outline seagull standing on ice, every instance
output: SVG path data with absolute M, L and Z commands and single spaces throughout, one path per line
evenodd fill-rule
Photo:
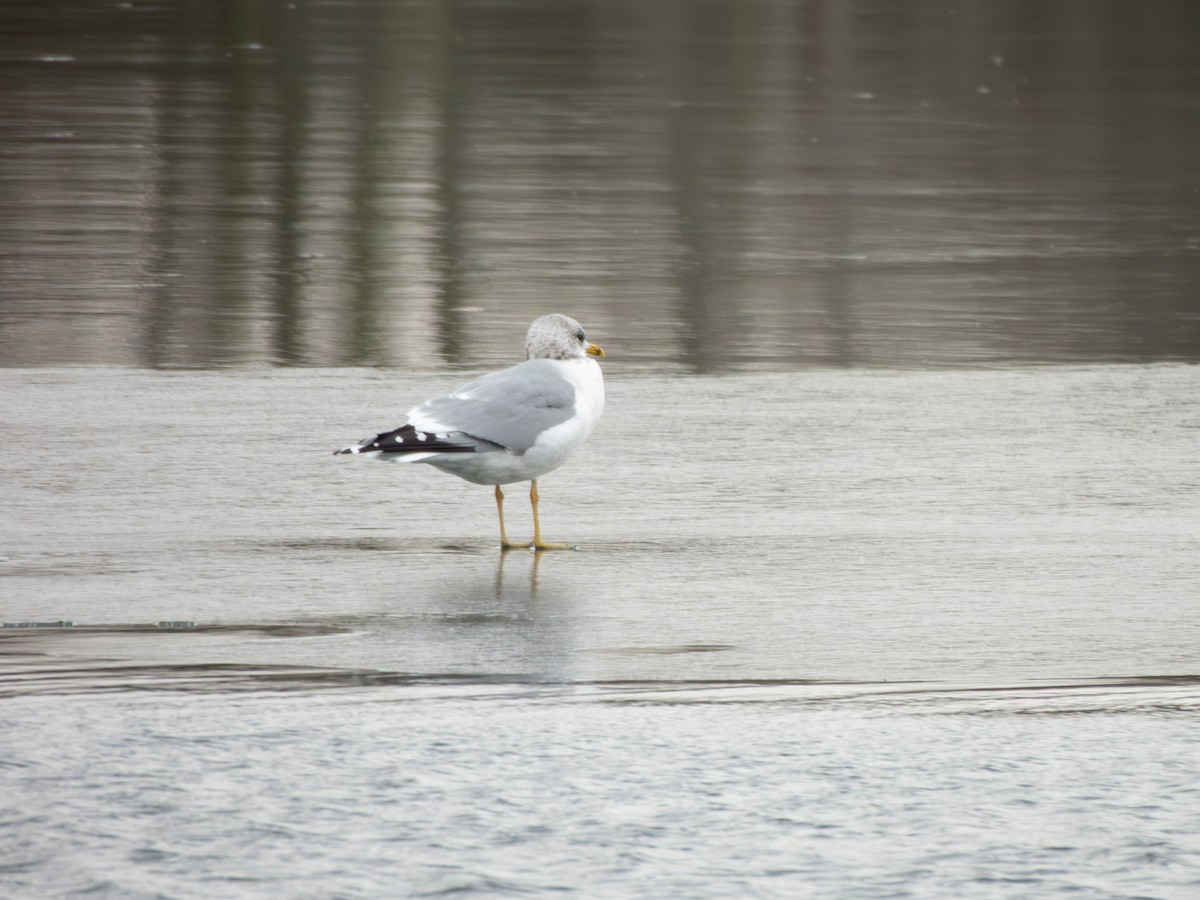
M 593 430 L 604 409 L 603 372 L 592 357 L 605 357 L 604 349 L 590 342 L 578 322 L 562 314 L 542 315 L 531 324 L 525 342 L 526 362 L 480 377 L 448 395 L 430 399 L 408 411 L 407 424 L 336 452 L 410 463 L 423 462 L 477 484 L 494 486 L 503 548 L 572 549 L 570 545 L 543 542 L 539 524 L 537 478 L 559 467 Z M 534 532 L 532 543 L 509 542 L 504 526 L 502 485 L 529 480 Z

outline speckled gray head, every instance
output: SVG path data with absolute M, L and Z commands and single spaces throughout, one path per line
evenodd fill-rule
M 540 317 L 533 322 L 528 330 L 525 345 L 526 359 L 544 358 L 565 360 L 593 356 L 602 357 L 606 355 L 602 348 L 588 341 L 585 331 L 579 323 L 570 317 L 558 313 Z

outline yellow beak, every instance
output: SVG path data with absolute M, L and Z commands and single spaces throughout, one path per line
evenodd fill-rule
M 597 357 L 604 358 L 606 354 L 602 347 L 594 343 L 588 342 L 585 348 L 585 352 L 589 355 Z

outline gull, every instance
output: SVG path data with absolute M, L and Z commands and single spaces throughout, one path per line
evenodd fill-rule
M 406 424 L 336 451 L 334 455 L 351 454 L 407 463 L 425 463 L 476 484 L 494 485 L 502 548 L 575 549 L 570 545 L 544 542 L 539 524 L 537 479 L 562 465 L 576 448 L 592 433 L 604 409 L 603 373 L 594 358 L 607 355 L 601 347 L 589 341 L 581 324 L 566 315 L 554 314 L 539 317 L 530 325 L 525 342 L 525 362 L 475 379 L 450 394 L 425 401 L 408 411 Z M 533 541 L 526 543 L 510 543 L 505 530 L 501 485 L 531 481 L 530 498 L 533 517 Z

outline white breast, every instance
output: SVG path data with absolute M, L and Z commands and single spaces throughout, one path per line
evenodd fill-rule
M 555 361 L 566 379 L 575 387 L 575 413 L 570 419 L 544 432 L 533 446 L 524 455 L 531 467 L 540 469 L 542 474 L 551 471 L 561 465 L 578 446 L 592 434 L 603 412 L 605 397 L 602 371 L 598 363 L 590 358 Z

